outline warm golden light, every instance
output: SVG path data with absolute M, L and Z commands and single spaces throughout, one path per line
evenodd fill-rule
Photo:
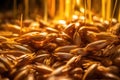
M 73 15 L 72 18 L 74 19 L 78 19 L 78 16 L 77 15 Z
M 48 14 L 51 18 L 55 17 L 55 13 L 56 3 L 55 5 L 56 1 L 54 0 L 47 0 L 47 2 Z
M 106 4 L 106 0 L 102 0 L 102 13 L 101 11 L 102 15 L 102 17 L 105 21 L 106 17 L 105 16 L 106 10 L 105 12 L 106 8 L 105 6 Z
M 67 19 L 70 15 L 70 5 L 69 7 L 70 3 L 71 5 L 70 0 L 65 0 L 65 6 L 66 4 L 65 9 L 65 16 Z
M 65 15 L 66 19 L 71 19 L 74 11 L 75 1 L 73 0 L 65 0 Z
M 81 21 L 82 20 L 85 20 L 85 16 L 80 16 Z
M 66 9 L 65 4 L 65 0 L 47 0 L 48 14 L 48 18 L 51 20 L 56 20 L 65 19 L 65 7 Z
M 120 23 L 120 7 L 119 10 L 118 20 Z
M 89 22 L 92 22 L 92 18 L 91 7 L 91 0 L 87 0 L 87 4 L 89 13 L 88 16 L 89 14 L 89 20 L 88 18 Z
M 107 0 L 107 4 L 105 5 L 107 5 L 106 14 L 106 20 L 110 20 L 112 18 L 111 15 L 111 0 Z
M 85 11 L 85 9 L 84 8 L 80 8 L 80 12 L 84 13 Z
M 25 18 L 28 18 L 29 16 L 28 17 L 29 13 L 29 0 L 24 0 L 25 2 L 24 1 L 25 5 Z
M 79 7 L 80 4 L 80 0 L 76 0 L 76 3 Z
M 45 7 L 44 12 L 44 21 L 47 21 L 48 17 L 48 6 L 47 8 L 48 4 L 47 6 L 47 0 L 44 0 L 44 9 Z
M 61 24 L 66 25 L 66 21 L 64 20 L 58 20 L 58 23 Z
M 80 23 L 75 23 L 76 26 L 80 26 Z

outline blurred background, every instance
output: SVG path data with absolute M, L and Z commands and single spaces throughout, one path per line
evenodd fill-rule
M 86 11 L 89 15 L 90 13 L 103 18 L 103 19 L 108 20 L 112 17 L 112 15 L 112 13 L 114 18 L 117 18 L 115 19 L 120 20 L 119 18 L 120 16 L 120 0 L 4 0 L 0 0 L 0 19 L 7 18 L 15 18 L 15 19 L 19 18 L 22 13 L 24 17 L 24 19 L 26 19 L 38 17 L 45 20 L 62 19 L 69 19 L 73 16 L 72 15 L 77 13 L 82 14 L 86 9 Z M 114 11 L 114 7 L 115 7 L 115 11 Z M 117 3 L 115 2 L 117 1 Z

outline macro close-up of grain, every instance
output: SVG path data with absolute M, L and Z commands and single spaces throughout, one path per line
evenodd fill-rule
M 120 80 L 120 0 L 1 0 L 0 3 L 0 80 Z

